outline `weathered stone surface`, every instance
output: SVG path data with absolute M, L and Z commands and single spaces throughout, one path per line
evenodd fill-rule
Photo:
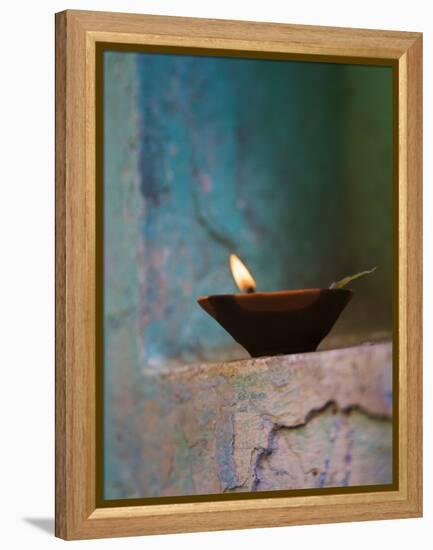
M 392 347 L 389 342 L 313 353 L 194 366 L 156 374 L 143 373 L 144 394 L 129 418 L 135 417 L 135 444 L 132 450 L 128 446 L 131 436 L 118 442 L 118 460 L 123 466 L 124 479 L 109 491 L 111 498 L 203 494 L 238 491 L 252 491 L 390 483 L 392 478 Z

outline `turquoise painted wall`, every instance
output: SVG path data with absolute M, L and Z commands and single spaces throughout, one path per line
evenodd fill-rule
M 127 311 L 134 317 L 142 368 L 214 358 L 223 348 L 229 356 L 242 354 L 226 333 L 195 304 L 197 295 L 237 291 L 228 268 L 228 253 L 235 252 L 248 264 L 261 290 L 327 286 L 336 278 L 378 265 L 375 275 L 356 284 L 357 295 L 335 328 L 334 337 L 351 334 L 363 339 L 391 330 L 392 94 L 390 68 L 294 62 L 110 52 L 105 54 L 106 83 L 105 184 L 106 263 L 110 271 L 105 288 L 107 318 L 122 323 Z

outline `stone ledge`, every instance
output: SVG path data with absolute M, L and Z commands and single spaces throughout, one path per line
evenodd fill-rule
M 133 450 L 119 444 L 119 456 L 125 475 L 112 494 L 108 491 L 107 498 L 208 494 L 224 492 L 293 489 L 317 487 L 390 483 L 392 478 L 392 346 L 389 342 L 311 353 L 190 366 L 159 374 L 143 375 L 143 398 L 135 408 L 136 442 Z

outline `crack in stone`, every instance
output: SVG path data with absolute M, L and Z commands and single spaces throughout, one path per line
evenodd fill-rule
M 252 491 L 256 491 L 261 480 L 259 470 L 264 460 L 269 456 L 270 456 L 275 449 L 274 442 L 277 424 L 274 423 L 269 431 L 267 439 L 267 443 L 266 447 L 260 447 L 256 457 L 256 461 L 253 465 L 253 476 Z
M 245 486 L 250 476 L 248 473 L 244 480 L 235 485 L 234 485 L 230 487 L 226 487 L 223 491 L 224 492 L 236 492 L 238 488 L 239 489 L 245 489 Z M 253 456 L 255 452 L 256 452 L 258 448 L 257 447 L 253 447 L 250 454 L 250 462 L 249 460 L 250 467 L 247 472 L 251 472 L 251 467 L 253 460 Z
M 233 490 L 238 484 L 238 480 L 235 468 L 233 462 L 235 443 L 235 434 L 233 418 L 233 414 L 231 411 L 227 416 L 230 426 L 229 434 L 224 428 L 221 428 L 220 436 L 222 443 L 219 453 L 217 450 L 217 460 L 219 464 L 219 475 L 222 492 L 227 492 Z M 227 451 L 227 444 L 228 442 L 229 451 Z M 227 435 L 229 436 L 229 440 L 227 442 Z M 222 409 L 224 412 L 224 407 Z
M 277 421 L 273 421 L 274 426 L 272 429 L 278 430 L 281 429 L 285 429 L 290 430 L 304 427 L 312 420 L 328 410 L 331 409 L 334 414 L 338 414 L 349 415 L 353 412 L 357 412 L 365 416 L 370 419 L 376 420 L 387 421 L 391 420 L 391 416 L 386 414 L 373 412 L 360 405 L 356 404 L 350 405 L 346 407 L 339 407 L 335 400 L 329 400 L 321 407 L 310 410 L 306 415 L 304 421 L 291 425 L 285 424 Z M 272 417 L 267 417 L 271 420 L 272 420 Z
M 290 425 L 275 421 L 268 417 L 267 418 L 272 424 L 268 434 L 267 443 L 265 447 L 254 448 L 253 450 L 260 450 L 257 454 L 255 462 L 252 466 L 253 478 L 252 491 L 257 491 L 261 481 L 260 471 L 262 470 L 265 460 L 268 460 L 272 454 L 277 448 L 275 441 L 278 433 L 283 430 L 296 430 L 305 427 L 315 418 L 330 410 L 334 414 L 338 414 L 349 415 L 354 412 L 358 412 L 370 419 L 381 421 L 391 421 L 391 416 L 384 414 L 376 413 L 369 411 L 360 405 L 356 404 L 345 407 L 339 407 L 335 400 L 329 400 L 321 407 L 313 409 L 307 413 L 304 420 L 296 424 Z M 304 467 L 298 453 L 291 450 L 299 461 L 302 471 L 306 474 Z

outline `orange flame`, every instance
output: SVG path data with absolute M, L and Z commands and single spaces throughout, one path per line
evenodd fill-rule
M 233 277 L 237 285 L 242 292 L 249 292 L 247 293 L 255 292 L 256 284 L 254 279 L 242 261 L 235 255 L 231 253 L 230 258 L 230 266 Z

